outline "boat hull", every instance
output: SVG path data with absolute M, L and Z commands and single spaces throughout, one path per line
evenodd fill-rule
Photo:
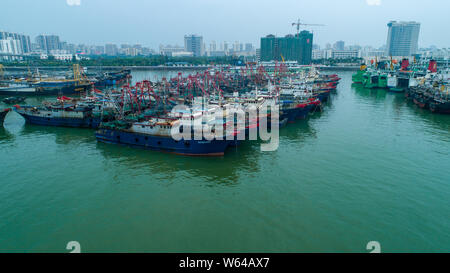
M 86 118 L 72 118 L 50 117 L 44 117 L 35 115 L 31 115 L 18 110 L 15 111 L 22 116 L 26 121 L 27 123 L 36 125 L 47 126 L 71 127 L 80 128 L 94 128 L 94 129 L 98 128 L 101 122 L 100 118 L 92 118 L 94 117 Z
M 177 141 L 171 137 L 150 135 L 136 133 L 119 130 L 106 129 L 102 128 L 102 129 L 97 130 L 95 136 L 99 142 L 114 144 L 120 144 L 145 149 L 165 152 L 183 155 L 194 156 L 220 156 L 224 155 L 225 149 L 230 145 L 230 141 L 224 140 L 183 140 Z
M 299 107 L 297 108 L 297 112 L 296 119 L 306 119 L 309 113 L 312 108 L 312 106 L 308 105 L 309 106 Z
M 297 112 L 297 108 L 290 108 L 288 109 L 284 109 L 280 118 L 281 120 L 285 118 L 287 118 L 287 122 L 290 123 L 294 123 L 296 119 L 298 111 Z
M 401 93 L 405 92 L 405 89 L 403 88 L 395 87 L 391 87 L 393 88 L 388 88 L 387 91 L 391 93 Z
M 68 86 L 44 87 L 36 87 L 14 88 L 6 88 L 0 89 L 0 95 L 7 95 L 16 96 L 21 95 L 34 96 L 38 96 L 63 95 L 71 95 L 85 93 L 91 88 L 91 84 L 80 84 L 82 85 Z
M 446 114 L 450 114 L 450 102 L 440 103 L 432 102 L 434 103 L 430 103 L 429 108 L 430 106 L 430 110 L 434 113 Z
M 5 110 L 0 110 L 0 125 L 3 125 L 4 121 L 4 120 L 11 109 L 3 109 Z

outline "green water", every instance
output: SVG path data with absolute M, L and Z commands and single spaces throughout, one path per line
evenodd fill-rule
M 280 148 L 274 152 L 261 152 L 259 143 L 250 142 L 229 150 L 223 158 L 205 158 L 187 157 L 97 143 L 92 130 L 44 127 L 25 125 L 23 119 L 15 113 L 9 113 L 0 135 L 0 252 L 68 252 L 65 248 L 68 241 L 80 241 L 82 252 L 296 252 L 367 252 L 366 245 L 369 241 L 380 241 L 382 252 L 450 252 L 450 116 L 434 115 L 406 102 L 402 94 L 390 94 L 383 91 L 351 87 L 351 73 L 343 72 L 338 91 L 322 113 L 280 130 Z M 134 78 L 151 78 L 155 76 L 149 72 L 138 72 Z M 27 103 L 36 103 L 36 99 L 28 99 Z

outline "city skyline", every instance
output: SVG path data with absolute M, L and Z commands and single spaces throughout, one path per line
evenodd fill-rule
M 419 1 L 406 1 L 350 0 L 343 4 L 323 0 L 315 1 L 298 1 L 284 0 L 269 9 L 262 9 L 262 13 L 257 12 L 258 6 L 263 7 L 270 5 L 269 1 L 247 1 L 243 3 L 234 0 L 228 1 L 226 5 L 216 2 L 200 0 L 181 2 L 172 0 L 154 3 L 144 3 L 140 1 L 114 2 L 102 0 L 85 1 L 47 0 L 37 1 L 7 0 L 1 5 L 8 11 L 0 24 L 0 30 L 21 33 L 35 37 L 42 33 L 59 35 L 61 39 L 70 43 L 94 45 L 103 45 L 108 43 L 123 44 L 141 44 L 157 50 L 159 44 L 183 44 L 183 36 L 189 33 L 197 33 L 203 36 L 207 45 L 212 41 L 241 41 L 259 46 L 259 38 L 270 34 L 281 36 L 295 33 L 295 29 L 291 24 L 299 18 L 305 23 L 317 23 L 326 25 L 321 27 L 305 28 L 314 32 L 315 44 L 323 47 L 328 43 L 343 40 L 349 45 L 354 44 L 379 47 L 385 44 L 388 30 L 386 25 L 390 20 L 405 21 L 417 21 L 421 23 L 421 33 L 418 47 L 428 47 L 432 45 L 439 47 L 449 47 L 450 38 L 439 34 L 445 32 L 444 28 L 450 19 L 445 14 L 446 7 L 450 7 L 448 1 L 434 1 L 425 6 L 419 5 Z M 147 10 L 167 10 L 171 16 L 154 11 L 149 17 Z M 246 11 L 242 16 L 236 15 L 236 7 Z M 14 16 L 19 10 L 28 20 Z M 283 14 L 281 19 L 273 20 L 275 15 Z M 50 15 L 54 20 L 39 20 Z M 323 6 L 333 7 L 323 10 Z M 31 7 L 24 10 L 23 5 Z M 398 13 L 400 6 L 403 13 Z M 214 9 L 217 12 L 206 12 Z M 319 13 L 324 16 L 314 16 Z

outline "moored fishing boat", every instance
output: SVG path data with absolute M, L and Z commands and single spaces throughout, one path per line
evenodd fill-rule
M 429 108 L 431 112 L 436 113 L 446 114 L 450 114 L 450 94 L 446 86 L 443 85 L 441 88 L 433 87 L 435 88 L 429 88 L 423 89 L 419 91 L 416 91 L 416 94 L 414 98 L 414 102 L 422 108 Z
M 173 127 L 177 126 L 183 130 L 179 119 L 175 119 L 166 117 L 160 117 L 156 118 L 150 118 L 146 120 L 137 122 L 130 122 L 125 120 L 103 123 L 97 131 L 95 135 L 98 141 L 107 143 L 120 144 L 147 149 L 191 156 L 222 156 L 230 143 L 227 139 L 226 135 L 222 135 L 220 140 L 216 134 L 213 139 L 209 140 L 202 136 L 199 141 L 192 137 L 188 139 L 183 139 L 178 140 L 173 137 L 171 132 Z
M 377 71 L 367 71 L 364 78 L 365 79 L 364 84 L 363 82 L 365 88 L 387 88 L 387 81 L 388 77 L 386 73 L 382 73 Z
M 24 96 L 22 95 L 33 96 L 60 95 L 67 95 L 80 94 L 87 93 L 93 86 L 89 83 L 73 81 L 67 81 L 65 82 L 46 82 L 24 83 L 11 83 L 4 87 L 0 87 L 0 95 L 11 95 L 18 96 L 16 95 Z
M 16 104 L 24 102 L 27 99 L 24 97 L 9 97 L 2 100 L 5 104 Z
M 366 72 L 367 66 L 365 65 L 361 65 L 360 68 L 361 69 L 356 72 L 358 73 L 353 74 L 352 77 L 352 82 L 356 84 L 362 84 L 363 82 L 363 76 Z
M 131 78 L 131 70 L 127 69 L 122 69 L 122 70 L 115 72 L 108 72 L 102 73 L 102 75 L 96 77 L 95 80 L 94 85 L 97 87 L 102 87 L 113 86 L 121 84 L 125 82 L 126 80 Z
M 435 113 L 448 114 L 450 114 L 450 99 L 436 99 L 432 101 L 431 101 L 429 105 L 431 111 Z
M 14 110 L 24 118 L 27 123 L 38 125 L 51 126 L 73 127 L 86 128 L 97 128 L 102 120 L 92 115 L 92 109 L 93 108 L 68 104 L 62 105 L 53 105 L 45 107 L 23 106 L 15 105 Z
M 74 127 L 85 128 L 98 128 L 98 127 L 102 121 L 108 121 L 114 119 L 114 113 L 107 110 L 111 108 L 106 106 L 105 101 L 101 102 L 101 103 L 92 98 L 88 97 L 81 99 L 74 99 L 63 96 L 64 97 L 59 97 L 57 102 L 44 102 L 42 106 L 37 107 L 33 106 L 24 106 L 14 105 L 14 111 L 21 115 L 26 121 L 27 123 L 39 125 L 50 126 Z

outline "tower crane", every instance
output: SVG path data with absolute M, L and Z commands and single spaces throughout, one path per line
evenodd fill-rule
M 299 34 L 300 30 L 300 26 L 326 26 L 322 24 L 307 24 L 301 23 L 300 19 L 298 19 L 298 21 L 294 23 L 292 23 L 292 26 L 296 26 L 297 30 L 297 37 Z

